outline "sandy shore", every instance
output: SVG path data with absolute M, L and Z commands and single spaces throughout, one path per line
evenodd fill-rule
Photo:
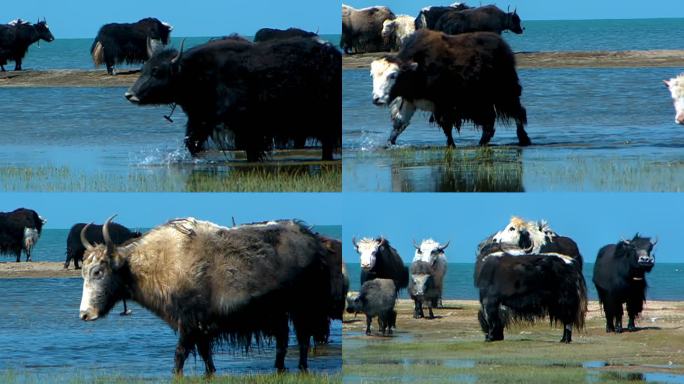
M 645 50 L 643 51 L 602 51 L 570 52 L 523 52 L 515 54 L 519 68 L 589 68 L 652 67 L 684 67 L 684 50 Z M 140 75 L 139 71 L 123 72 L 115 76 L 107 75 L 105 69 L 85 70 L 65 70 L 34 71 L 30 70 L 17 72 L 9 71 L 0 73 L 0 87 L 128 87 L 134 83 Z M 348 56 L 343 56 L 343 69 L 367 69 L 373 60 L 387 53 L 373 53 Z
M 81 270 L 73 270 L 73 263 L 68 270 L 64 270 L 62 262 L 24 262 L 23 259 L 19 264 L 14 261 L 4 261 L 0 262 L 0 279 L 5 278 L 81 278 Z
M 594 68 L 625 67 L 679 67 L 684 66 L 684 50 L 647 50 L 643 51 L 607 51 L 563 52 L 526 52 L 516 53 L 516 57 L 518 68 Z M 387 53 L 370 53 L 343 57 L 343 69 L 368 68 L 372 60 L 382 56 Z

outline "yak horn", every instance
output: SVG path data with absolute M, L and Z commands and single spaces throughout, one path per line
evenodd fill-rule
M 655 240 L 651 242 L 652 246 L 655 246 L 658 242 L 659 240 L 657 236 L 656 236 Z
M 172 65 L 173 64 L 177 63 L 180 58 L 182 57 L 185 38 L 181 41 L 181 43 L 179 48 L 179 52 L 177 56 L 171 60 Z
M 87 249 L 85 250 L 89 250 L 93 248 L 93 246 L 87 239 L 85 233 L 86 235 L 87 228 L 93 223 L 89 223 L 83 227 L 80 233 L 80 238 L 82 245 Z
M 440 251 L 444 251 L 449 245 L 450 244 L 450 240 L 448 241 L 447 242 L 447 243 L 439 248 Z
M 358 249 L 358 247 L 357 242 L 355 237 L 353 237 L 352 240 L 352 242 L 355 248 Z
M 385 242 L 385 240 L 383 236 L 381 235 L 379 238 L 379 245 L 383 245 Z
M 108 255 L 112 255 L 116 247 L 116 246 L 111 239 L 108 228 L 109 225 L 112 221 L 117 215 L 116 214 L 111 216 L 106 220 L 106 221 L 103 226 L 102 233 L 103 231 L 103 238 L 105 242 L 106 246 L 107 253 Z
M 420 246 L 417 245 L 415 241 L 415 239 L 413 239 L 413 246 L 417 249 L 415 250 L 420 250 Z

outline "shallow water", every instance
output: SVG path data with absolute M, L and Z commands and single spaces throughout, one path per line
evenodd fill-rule
M 177 336 L 161 319 L 134 303 L 128 304 L 134 313 L 130 316 L 118 316 L 123 306 L 118 303 L 107 318 L 93 322 L 80 321 L 78 314 L 82 285 L 81 279 L 2 279 L 0 285 L 4 297 L 0 320 L 4 324 L 0 333 L 0 354 L 5 357 L 0 362 L 0 372 L 10 371 L 21 376 L 22 374 L 55 382 L 68 382 L 78 378 L 87 380 L 95 376 L 155 379 L 170 379 Z M 223 350 L 215 355 L 218 374 L 271 373 L 273 369 L 275 343 L 246 354 L 238 350 Z M 341 368 L 341 323 L 335 320 L 331 332 L 331 344 L 320 348 L 310 359 L 310 369 L 316 372 L 337 373 Z M 199 357 L 195 359 L 191 356 L 186 363 L 186 375 L 203 375 L 205 366 Z M 290 369 L 296 371 L 298 355 L 295 337 L 291 335 L 286 365 Z
M 343 75 L 343 183 L 345 191 L 671 191 L 680 191 L 684 182 L 684 130 L 673 123 L 674 111 L 669 94 L 660 81 L 677 74 L 678 70 L 670 68 L 624 68 L 620 69 L 528 69 L 519 71 L 523 92 L 522 102 L 527 110 L 529 124 L 526 129 L 534 145 L 526 148 L 518 148 L 514 128 L 497 125 L 497 132 L 491 142 L 495 147 L 488 150 L 477 148 L 481 133 L 470 125 L 463 126 L 460 135 L 455 133 L 456 151 L 446 151 L 445 138 L 440 128 L 429 124 L 427 113 L 416 113 L 411 124 L 397 140 L 398 147 L 385 150 L 384 146 L 391 129 L 388 109 L 376 107 L 370 102 L 371 80 L 366 70 L 344 70 Z

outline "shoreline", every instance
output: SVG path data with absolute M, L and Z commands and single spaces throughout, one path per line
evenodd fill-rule
M 569 51 L 547 52 L 516 52 L 515 56 L 518 69 L 552 69 L 575 68 L 619 68 L 642 67 L 679 67 L 684 66 L 684 50 L 629 50 L 627 51 Z M 343 55 L 343 69 L 363 69 L 368 68 L 373 60 L 392 53 L 388 52 Z
M 0 279 L 29 278 L 81 278 L 81 270 L 75 270 L 72 263 L 67 271 L 63 266 L 64 262 L 54 262 L 36 261 L 28 262 L 22 261 L 18 263 L 13 260 L 9 261 L 0 261 Z
M 546 52 L 519 52 L 515 53 L 518 69 L 551 69 L 574 68 L 621 68 L 644 67 L 684 67 L 684 50 L 629 50 L 625 51 L 568 51 Z M 95 87 L 99 88 L 114 87 L 129 87 L 136 81 L 140 74 L 140 70 L 131 70 L 122 72 L 115 76 L 108 75 L 104 69 L 54 69 L 52 70 L 27 70 L 18 72 L 10 71 L 0 73 L 0 88 L 5 87 Z M 342 69 L 367 69 L 373 60 L 391 53 L 387 52 L 380 52 L 352 55 L 343 55 Z

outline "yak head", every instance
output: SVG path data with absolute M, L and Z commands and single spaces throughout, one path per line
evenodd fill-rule
M 411 277 L 412 282 L 411 287 L 411 294 L 414 296 L 421 296 L 425 295 L 426 291 L 430 288 L 433 282 L 433 275 L 425 273 L 421 273 L 419 274 L 412 274 Z
M 346 309 L 347 313 L 352 313 L 356 314 L 357 313 L 362 312 L 362 306 L 360 301 L 359 294 L 358 292 L 348 292 L 346 296 Z
M 417 68 L 417 64 L 413 62 L 406 64 L 402 64 L 395 58 L 391 56 L 386 56 L 383 58 L 375 60 L 371 63 L 370 74 L 372 78 L 373 84 L 372 100 L 373 104 L 380 106 L 389 104 L 394 99 L 399 96 L 395 87 L 398 77 L 404 73 L 409 73 L 413 71 Z
M 513 33 L 518 34 L 522 34 L 524 29 L 521 25 L 521 20 L 518 14 L 517 13 L 517 9 L 512 12 L 507 14 L 507 19 L 508 29 L 510 29 Z
M 386 245 L 386 240 L 382 237 L 376 239 L 370 238 L 362 238 L 358 243 L 354 237 L 352 241 L 357 251 L 360 255 L 360 260 L 361 268 L 365 270 L 371 270 L 375 265 L 377 258 L 377 254 L 383 252 Z
M 439 258 L 444 257 L 444 251 L 449 245 L 448 241 L 444 246 L 432 239 L 428 239 L 421 242 L 420 246 L 415 243 L 413 244 L 416 250 L 413 261 L 422 261 L 434 265 Z
M 161 45 L 158 41 L 148 38 L 147 43 L 148 55 L 150 58 L 143 66 L 140 76 L 124 95 L 130 102 L 143 105 L 156 105 L 173 103 L 175 100 L 173 89 L 175 79 L 180 70 L 180 61 L 182 57 L 184 40 L 181 44 L 179 51 L 171 49 L 167 50 L 160 50 Z
M 532 236 L 530 232 L 530 225 L 523 219 L 513 216 L 508 225 L 502 230 L 496 233 L 493 238 L 494 242 L 516 246 L 524 250 L 529 250 L 531 251 L 534 246 Z
M 80 238 L 85 250 L 82 270 L 83 284 L 82 298 L 80 306 L 80 319 L 87 321 L 91 321 L 107 315 L 117 301 L 124 298 L 125 294 L 122 269 L 126 263 L 123 257 L 110 237 L 108 227 L 114 217 L 113 215 L 103 224 L 102 232 L 105 244 L 91 245 L 86 237 L 86 232 L 90 224 L 86 225 L 81 231 Z
M 47 42 L 52 42 L 54 39 L 54 37 L 49 29 L 48 24 L 47 26 L 46 20 L 42 20 L 44 21 L 38 21 L 34 26 L 39 38 Z
M 627 258 L 633 270 L 648 272 L 651 271 L 655 263 L 655 255 L 652 251 L 658 240 L 652 240 L 647 237 L 642 237 L 637 233 L 632 240 L 623 240 L 618 243 L 615 253 L 624 257 Z
M 676 113 L 675 116 L 675 123 L 682 125 L 684 125 L 684 74 L 680 74 L 678 77 L 672 78 L 668 80 L 663 80 L 664 83 L 670 91 Z

